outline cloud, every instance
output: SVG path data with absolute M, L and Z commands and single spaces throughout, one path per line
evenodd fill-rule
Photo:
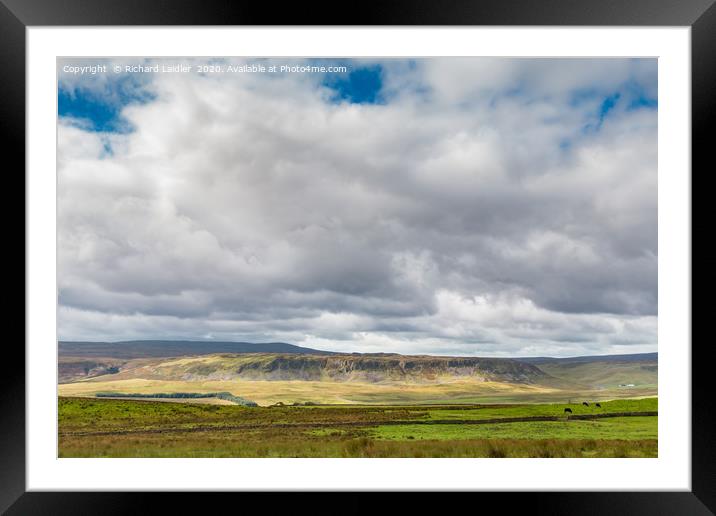
M 506 355 L 591 353 L 655 349 L 657 301 L 656 60 L 553 60 L 440 58 L 420 60 L 361 60 L 340 80 L 320 74 L 150 74 L 132 82 L 152 93 L 149 102 L 118 102 L 118 115 L 133 128 L 129 132 L 97 131 L 74 118 L 60 117 L 58 128 L 58 265 L 61 339 L 202 338 L 261 341 L 283 340 L 336 350 Z M 339 93 L 355 70 L 380 70 L 379 105 Z M 66 79 L 76 95 L 100 95 L 115 88 L 107 77 L 84 83 L 74 76 Z M 268 65 L 286 61 L 261 60 Z

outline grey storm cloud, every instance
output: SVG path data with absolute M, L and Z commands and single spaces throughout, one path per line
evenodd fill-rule
M 58 252 L 59 332 L 60 339 L 203 338 L 262 341 L 281 340 L 333 350 L 447 354 L 532 355 L 654 351 L 657 330 L 657 110 L 646 101 L 656 98 L 656 59 L 536 59 L 439 58 L 414 60 L 354 61 L 352 66 L 381 66 L 383 104 L 337 102 L 333 90 L 318 74 L 156 74 L 134 82 L 149 93 L 148 101 L 122 104 L 121 115 L 133 129 L 123 134 L 94 132 L 81 120 L 63 115 L 58 122 Z M 82 82 L 78 77 L 60 75 L 59 86 L 80 95 L 109 96 L 107 79 Z

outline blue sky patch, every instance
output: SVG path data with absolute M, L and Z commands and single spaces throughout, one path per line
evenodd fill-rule
M 58 113 L 60 117 L 70 117 L 79 119 L 88 122 L 91 129 L 98 132 L 115 131 L 120 132 L 119 115 L 122 106 L 113 105 L 106 103 L 100 98 L 89 95 L 80 91 L 74 94 L 62 89 L 58 90 Z
M 615 107 L 622 95 L 618 92 L 613 94 L 606 97 L 602 102 L 599 109 L 599 122 L 600 126 L 611 110 Z
M 87 123 L 90 130 L 102 132 L 129 133 L 132 129 L 128 121 L 121 117 L 121 111 L 127 105 L 133 103 L 146 103 L 155 97 L 142 87 L 144 86 L 128 76 L 125 76 L 109 83 L 105 90 L 98 92 L 89 89 L 79 88 L 69 90 L 60 86 L 58 90 L 58 116 L 63 117 L 72 117 Z
M 383 84 L 382 75 L 382 66 L 377 65 L 373 66 L 354 68 L 346 75 L 333 79 L 329 77 L 324 84 L 335 91 L 335 95 L 334 100 L 338 102 L 345 101 L 356 104 L 381 104 L 386 101 L 381 94 Z
M 567 152 L 571 150 L 573 144 L 571 140 L 567 138 L 562 138 L 559 143 L 559 147 L 563 152 Z
M 631 101 L 627 107 L 627 110 L 632 110 L 642 108 L 648 108 L 653 109 L 657 108 L 658 103 L 656 99 L 645 96 L 641 96 L 631 100 Z
M 583 128 L 583 132 L 596 131 L 600 129 L 605 119 L 616 111 L 618 107 L 625 111 L 631 111 L 639 109 L 657 109 L 658 105 L 657 98 L 648 92 L 644 85 L 634 80 L 629 80 L 622 84 L 617 90 L 607 95 L 594 89 L 584 89 L 575 91 L 570 95 L 569 105 L 573 107 L 588 106 L 590 102 L 598 107 L 588 115 L 591 120 Z
M 648 92 L 646 90 L 643 85 L 635 81 L 631 81 L 625 85 L 625 91 L 627 98 L 627 104 L 626 108 L 628 111 L 645 108 L 648 109 L 656 109 L 658 105 L 657 99 Z

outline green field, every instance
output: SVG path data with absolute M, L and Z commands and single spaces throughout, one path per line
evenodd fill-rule
M 656 439 L 657 435 L 653 417 L 625 417 L 586 421 L 542 422 L 543 421 L 488 424 L 482 425 L 380 425 L 371 433 L 376 438 L 396 440 L 409 439 L 435 439 L 439 440 L 464 439 L 607 439 L 614 439 L 616 435 L 623 440 Z
M 235 405 L 205 405 L 126 399 L 59 398 L 59 457 L 657 457 L 657 416 L 639 413 L 657 413 L 657 398 L 604 401 L 601 408 L 572 403 L 573 420 L 564 416 L 564 404 L 401 406 L 367 406 L 349 405 L 246 407 Z M 545 420 L 509 421 L 525 418 L 549 418 Z

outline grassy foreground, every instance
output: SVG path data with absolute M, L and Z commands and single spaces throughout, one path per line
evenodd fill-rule
M 601 402 L 602 408 L 572 404 L 573 417 L 587 417 L 595 419 L 566 419 L 563 414 L 564 404 L 435 406 L 355 406 L 248 407 L 224 405 L 203 405 L 152 401 L 78 398 L 60 398 L 58 402 L 59 416 L 59 457 L 657 457 L 657 416 L 601 417 L 610 414 L 656 413 L 657 398 Z M 547 420 L 509 421 L 521 418 L 552 418 Z

